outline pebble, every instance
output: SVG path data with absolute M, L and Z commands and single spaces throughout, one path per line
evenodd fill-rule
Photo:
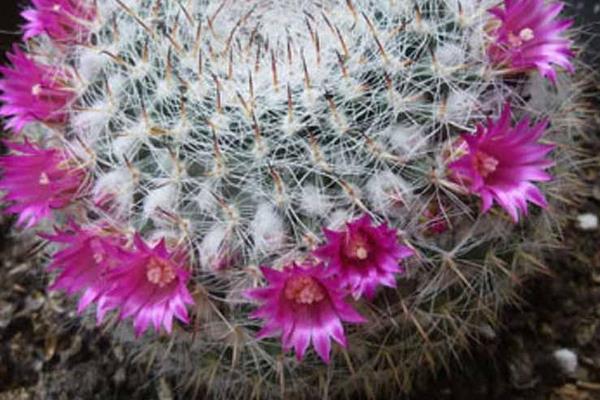
M 598 229 L 598 215 L 591 213 L 584 213 L 577 216 L 577 227 L 582 230 L 586 231 L 590 231 Z
M 577 370 L 578 366 L 578 357 L 576 353 L 568 349 L 565 348 L 554 351 L 553 356 L 563 373 L 570 376 L 574 375 Z

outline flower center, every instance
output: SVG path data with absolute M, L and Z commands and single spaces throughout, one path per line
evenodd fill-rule
M 61 5 L 59 4 L 54 4 L 52 8 L 53 11 L 56 12 L 60 11 L 61 9 Z
M 39 180 L 39 184 L 44 186 L 49 184 L 50 182 L 48 175 L 44 172 L 43 171 L 40 175 Z
M 41 94 L 42 90 L 41 84 L 36 84 L 32 86 L 31 91 L 32 95 L 37 97 L 38 96 Z
M 105 259 L 104 254 L 104 250 L 101 243 L 99 239 L 95 238 L 91 240 L 89 245 L 92 252 L 92 258 L 93 256 L 95 262 L 98 264 L 102 263 Z
M 474 167 L 479 174 L 484 178 L 488 176 L 496 170 L 499 163 L 497 159 L 482 151 L 478 151 L 475 155 L 474 162 Z
M 359 234 L 351 234 L 348 238 L 345 248 L 346 257 L 357 260 L 362 261 L 366 260 L 369 256 L 370 251 L 370 247 L 366 239 L 363 235 Z
M 367 257 L 368 259 L 368 252 L 366 248 L 364 247 L 357 247 L 355 251 L 355 257 L 361 260 L 365 260 Z
M 323 290 L 319 283 L 313 278 L 309 276 L 301 276 L 290 279 L 287 283 L 284 292 L 286 299 L 294 301 L 299 304 L 311 304 L 319 302 L 325 298 L 325 295 Z
M 147 269 L 146 275 L 149 282 L 157 285 L 162 288 L 170 283 L 175 279 L 176 275 L 174 270 L 172 266 L 168 261 L 153 257 L 148 264 Z
M 515 47 L 520 47 L 523 43 L 528 42 L 534 39 L 535 37 L 534 31 L 530 28 L 524 28 L 519 31 L 518 35 L 515 35 L 512 31 L 508 35 L 508 40 L 511 45 Z
M 529 28 L 525 28 L 520 31 L 519 36 L 524 42 L 527 42 L 535 38 L 535 36 L 533 30 Z

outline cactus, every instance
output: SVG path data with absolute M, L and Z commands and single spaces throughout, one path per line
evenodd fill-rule
M 577 140 L 586 126 L 585 85 L 581 78 L 561 72 L 547 80 L 538 73 L 490 62 L 487 51 L 495 23 L 488 10 L 497 3 L 489 0 L 286 0 L 134 0 L 60 1 L 53 5 L 37 0 L 38 11 L 53 22 L 52 29 L 39 29 L 46 20 L 28 10 L 27 59 L 52 70 L 50 81 L 27 96 L 45 95 L 44 109 L 59 102 L 56 112 L 11 121 L 13 129 L 43 148 L 58 148 L 69 161 L 56 162 L 59 170 L 66 164 L 85 178 L 69 203 L 24 220 L 50 242 L 51 269 L 63 270 L 55 286 L 74 293 L 84 290 L 80 310 L 97 301 L 97 314 L 116 335 L 153 366 L 154 374 L 173 377 L 186 390 L 218 398 L 242 398 L 374 396 L 408 390 L 422 372 L 446 366 L 479 334 L 497 326 L 499 309 L 518 300 L 516 287 L 531 274 L 545 269 L 539 255 L 559 236 L 565 197 L 578 191 L 574 173 Z M 323 229 L 338 231 L 361 215 L 387 227 L 413 256 L 402 261 L 404 272 L 392 275 L 396 281 L 377 289 L 371 299 L 346 299 L 368 323 L 346 325 L 347 347 L 334 345 L 331 361 L 325 365 L 311 349 L 301 362 L 282 350 L 278 340 L 255 338 L 261 323 L 248 315 L 256 308 L 246 293 L 261 285 L 265 265 L 279 271 L 294 262 L 309 264 L 318 261 L 315 250 L 326 241 Z M 478 201 L 448 166 L 465 152 L 460 133 L 471 132 L 488 117 L 497 118 L 508 101 L 516 119 L 548 120 L 542 142 L 554 144 L 551 183 L 537 183 L 549 203 L 544 210 L 534 209 L 516 225 L 499 207 L 481 214 Z M 99 301 L 104 271 L 94 271 L 84 285 L 73 287 L 73 259 L 86 259 L 90 270 L 106 256 L 141 266 L 149 259 L 148 280 L 163 287 L 180 278 L 181 307 L 188 308 L 192 318 L 175 306 L 148 317 L 128 302 L 120 316 L 135 315 L 136 336 L 128 325 L 117 324 L 114 299 Z M 87 240 L 75 253 L 64 252 L 64 245 L 96 236 L 119 235 L 118 239 Z M 143 252 L 142 259 L 105 249 L 114 245 Z M 165 327 L 170 336 L 144 332 L 156 314 L 155 330 Z M 119 270 L 119 276 L 146 272 Z M 531 28 L 520 39 L 531 40 Z M 171 328 L 173 314 L 181 321 Z

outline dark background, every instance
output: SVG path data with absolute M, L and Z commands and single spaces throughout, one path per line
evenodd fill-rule
M 4 52 L 11 47 L 13 42 L 20 40 L 20 31 L 19 26 L 23 23 L 19 15 L 20 11 L 24 8 L 24 1 L 4 0 L 0 6 L 0 53 L 1 51 L 0 59 L 4 64 L 5 60 Z

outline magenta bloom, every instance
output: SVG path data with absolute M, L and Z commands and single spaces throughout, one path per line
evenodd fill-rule
M 65 107 L 73 97 L 74 93 L 67 88 L 67 84 L 71 79 L 70 74 L 58 67 L 39 64 L 15 45 L 12 53 L 8 53 L 7 56 L 13 65 L 9 67 L 0 67 L 3 77 L 0 81 L 0 89 L 2 93 L 0 100 L 4 103 L 0 109 L 0 116 L 9 117 L 6 127 L 19 132 L 29 123 L 36 121 L 48 123 L 63 123 L 66 117 Z
M 69 205 L 83 188 L 86 172 L 64 153 L 57 149 L 43 149 L 27 142 L 21 144 L 6 142 L 6 146 L 12 150 L 12 154 L 0 157 L 0 167 L 4 173 L 0 181 L 0 190 L 7 191 L 2 199 L 11 203 L 5 212 L 19 214 L 17 224 L 29 228 L 50 215 L 53 209 L 60 209 Z
M 373 298 L 378 285 L 383 285 L 389 287 L 396 287 L 396 274 L 404 272 L 400 260 L 413 255 L 413 250 L 399 243 L 396 230 L 389 228 L 386 223 L 374 228 L 370 217 L 366 215 L 361 218 L 347 224 L 346 229 L 340 232 L 324 229 L 324 234 L 327 240 L 326 244 L 316 249 L 315 255 L 328 263 L 328 270 L 330 274 L 338 275 L 341 283 L 349 286 L 355 298 L 365 295 L 369 298 Z
M 120 315 L 121 319 L 133 316 L 135 332 L 138 336 L 145 332 L 151 323 L 158 333 L 163 325 L 168 333 L 172 333 L 173 316 L 184 323 L 188 323 L 189 319 L 186 305 L 195 303 L 187 288 L 187 284 L 190 278 L 190 273 L 183 262 L 181 254 L 168 251 L 164 239 L 152 248 L 146 245 L 140 236 L 136 235 L 134 239 L 135 249 L 131 250 L 120 249 L 112 253 L 113 262 L 117 266 L 111 269 L 107 276 L 109 288 L 104 294 L 106 303 L 106 309 L 113 309 L 120 308 Z
M 545 4 L 544 0 L 504 0 L 504 7 L 495 7 L 489 11 L 500 21 L 500 26 L 492 31 L 494 42 L 489 48 L 489 55 L 493 62 L 521 71 L 533 69 L 538 69 L 541 74 L 554 82 L 557 78 L 553 65 L 557 65 L 571 72 L 575 69 L 569 59 L 574 55 L 570 48 L 571 41 L 562 36 L 563 32 L 571 26 L 572 20 L 560 20 L 556 19 L 565 4 L 560 2 Z
M 43 34 L 47 34 L 54 40 L 67 43 L 82 42 L 82 36 L 86 30 L 86 24 L 95 17 L 95 8 L 91 1 L 81 0 L 33 0 L 33 7 L 24 11 L 21 15 L 27 20 L 24 30 L 24 40 Z
M 324 265 L 309 265 L 299 266 L 294 264 L 280 271 L 265 267 L 261 269 L 269 284 L 267 287 L 246 291 L 246 297 L 264 303 L 250 317 L 266 320 L 265 325 L 256 336 L 260 339 L 281 331 L 283 347 L 286 351 L 294 347 L 298 361 L 302 359 L 311 341 L 317 353 L 327 364 L 330 359 L 331 337 L 343 347 L 347 345 L 342 322 L 361 323 L 366 321 L 344 299 L 347 293 L 340 287 L 338 279 L 329 277 Z
M 66 246 L 55 254 L 49 268 L 61 272 L 50 289 L 63 289 L 68 294 L 82 293 L 77 310 L 81 312 L 93 302 L 97 302 L 97 318 L 100 323 L 107 312 L 113 309 L 121 309 L 121 319 L 133 316 L 136 335 L 141 335 L 151 323 L 158 333 L 163 325 L 170 334 L 174 316 L 186 323 L 188 322 L 187 304 L 192 304 L 193 300 L 186 286 L 190 274 L 180 262 L 180 255 L 171 253 L 167 250 L 164 240 L 153 248 L 149 248 L 138 235 L 134 238 L 135 250 L 124 250 L 125 240 L 123 236 L 100 229 L 84 229 L 71 222 L 69 230 L 61 231 L 53 235 L 41 235 L 48 240 Z
M 508 212 L 515 223 L 519 221 L 519 213 L 527 214 L 527 200 L 543 208 L 548 205 L 543 194 L 532 182 L 548 181 L 552 177 L 544 170 L 554 163 L 545 157 L 555 146 L 539 144 L 538 141 L 547 127 L 547 121 L 543 121 L 532 127 L 527 116 L 515 126 L 511 127 L 511 109 L 507 103 L 498 121 L 488 119 L 487 126 L 479 125 L 475 134 L 462 134 L 462 139 L 468 145 L 467 154 L 449 164 L 456 180 L 463 183 L 474 193 L 478 194 L 482 200 L 482 212 L 489 210 L 495 201 Z
M 69 296 L 82 292 L 77 308 L 80 313 L 93 302 L 98 301 L 97 312 L 99 320 L 106 311 L 104 298 L 102 296 L 108 288 L 107 275 L 109 271 L 114 265 L 111 255 L 117 247 L 124 244 L 124 240 L 121 236 L 99 230 L 82 228 L 72 222 L 68 230 L 60 231 L 53 235 L 40 235 L 46 239 L 66 247 L 54 254 L 49 269 L 61 271 L 59 275 L 50 287 L 51 290 L 64 290 Z

